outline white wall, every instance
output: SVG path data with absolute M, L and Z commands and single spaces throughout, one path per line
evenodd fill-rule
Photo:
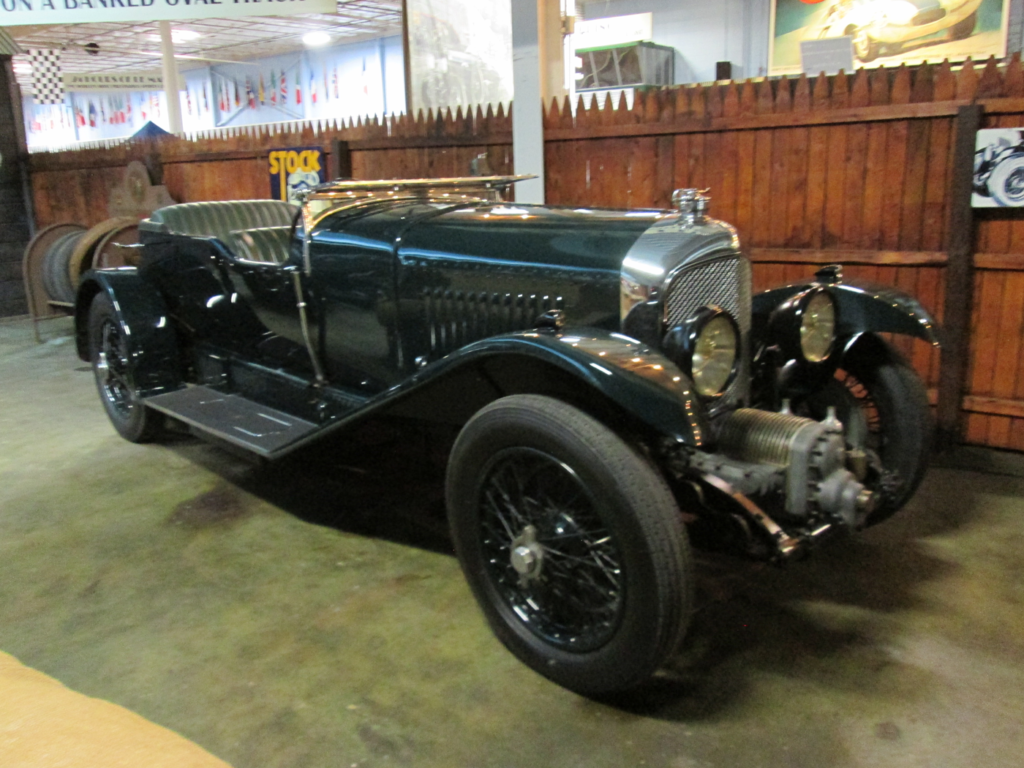
M 585 20 L 645 12 L 653 12 L 654 42 L 676 48 L 675 83 L 714 81 L 716 61 L 729 61 L 733 62 L 733 78 L 740 79 L 765 75 L 767 68 L 770 0 L 586 0 L 580 9 Z
M 1011 0 L 1008 24 L 1008 44 L 1007 51 L 1008 55 L 1022 50 L 1022 33 L 1024 33 L 1024 0 Z

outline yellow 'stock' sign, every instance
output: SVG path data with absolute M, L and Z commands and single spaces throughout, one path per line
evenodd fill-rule
M 314 147 L 280 149 L 269 152 L 269 168 L 272 198 L 295 202 L 299 193 L 324 181 L 325 177 L 322 160 L 322 149 Z

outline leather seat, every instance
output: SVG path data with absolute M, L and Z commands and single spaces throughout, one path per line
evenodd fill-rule
M 216 238 L 230 248 L 232 244 L 232 231 L 282 227 L 290 227 L 298 208 L 291 203 L 274 200 L 241 200 L 231 201 L 184 203 L 158 209 L 147 219 L 140 222 L 140 231 L 145 232 Z
M 249 261 L 276 264 L 282 264 L 289 258 L 291 241 L 290 237 L 291 231 L 291 226 L 278 226 L 236 230 L 232 231 L 229 236 L 228 246 L 238 259 Z

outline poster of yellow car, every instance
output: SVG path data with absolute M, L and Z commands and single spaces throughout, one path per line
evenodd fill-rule
M 939 62 L 947 58 L 954 62 L 1005 55 L 1010 0 L 772 0 L 770 60 L 769 75 L 797 74 L 803 71 L 801 60 L 801 42 L 848 37 L 852 41 L 855 67 L 912 65 L 926 61 Z

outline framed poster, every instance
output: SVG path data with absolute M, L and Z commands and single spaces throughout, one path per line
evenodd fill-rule
M 801 45 L 804 41 L 848 37 L 852 43 L 855 67 L 914 65 L 925 61 L 940 62 L 947 58 L 954 62 L 1005 56 L 1010 0 L 771 0 L 769 75 L 796 74 L 802 72 Z
M 302 64 L 301 56 L 289 55 L 243 63 L 210 67 L 211 95 L 214 124 L 219 127 L 234 123 L 239 125 L 304 118 Z
M 1014 128 L 985 129 L 977 132 L 973 183 L 972 208 L 1024 207 L 1024 127 Z
M 506 103 L 512 98 L 513 86 L 511 12 L 510 0 L 495 0 L 485 3 L 475 0 L 408 0 L 408 17 L 410 69 L 411 77 L 409 101 L 412 112 L 451 107 L 453 114 L 458 106 Z

